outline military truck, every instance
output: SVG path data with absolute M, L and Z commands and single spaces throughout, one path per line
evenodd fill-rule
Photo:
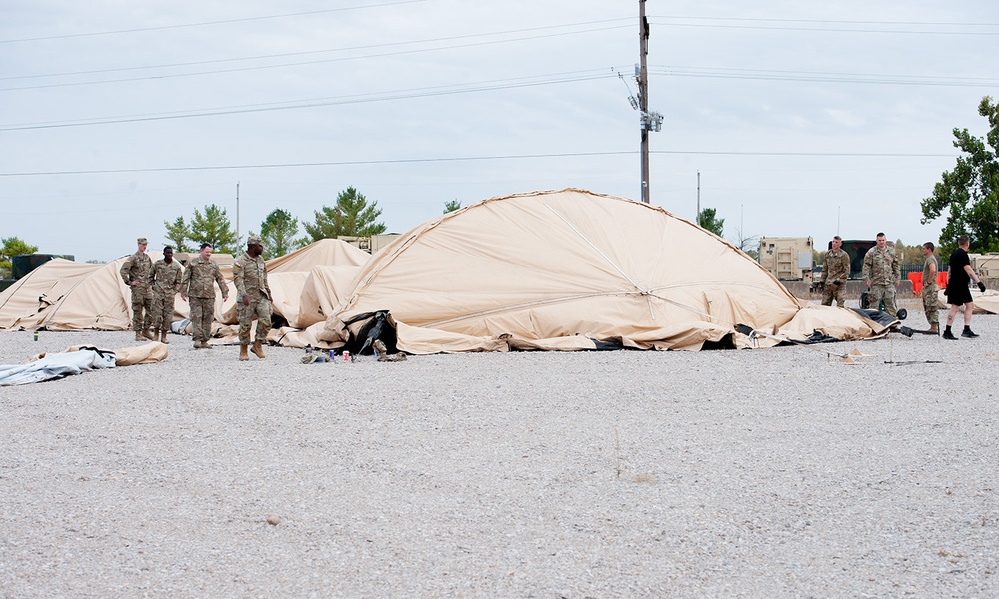
M 850 279 L 862 279 L 863 258 L 870 249 L 876 246 L 876 240 L 843 240 L 842 245 L 842 249 L 847 253 L 850 258 Z M 827 249 L 831 249 L 832 242 L 830 240 L 827 245 Z
M 760 240 L 759 251 L 759 263 L 774 275 L 778 280 L 791 281 L 812 281 L 814 263 L 813 250 L 813 241 L 812 237 L 796 238 L 787 237 L 777 238 L 769 238 L 765 237 Z

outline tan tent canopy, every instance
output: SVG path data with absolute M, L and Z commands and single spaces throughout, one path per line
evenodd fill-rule
M 371 312 L 388 311 L 397 326 L 397 348 L 413 353 L 495 349 L 499 338 L 509 347 L 560 350 L 612 346 L 645 349 L 699 349 L 709 342 L 748 347 L 749 339 L 733 330 L 736 324 L 801 337 L 810 335 L 814 329 L 802 331 L 794 319 L 804 307 L 764 268 L 724 240 L 660 208 L 621 198 L 568 189 L 494 198 L 436 218 L 401 236 L 365 264 L 337 314 L 328 319 L 318 337 L 332 344 L 345 343 L 357 336 L 364 320 L 345 324 Z M 876 335 L 871 322 L 850 311 L 832 308 L 810 310 L 807 324 L 839 339 Z

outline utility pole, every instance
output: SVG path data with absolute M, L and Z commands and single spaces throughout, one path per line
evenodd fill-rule
M 663 118 L 659 112 L 649 112 L 648 105 L 648 82 L 647 63 L 649 32 L 649 26 L 645 11 L 645 0 L 639 0 L 639 27 L 640 63 L 636 65 L 636 71 L 635 75 L 638 87 L 638 100 L 636 108 L 641 112 L 641 194 L 642 202 L 650 204 L 650 192 L 649 181 L 650 177 L 649 156 L 649 133 L 653 131 L 660 132 Z
M 696 206 L 696 224 L 700 227 L 701 225 L 700 191 L 701 188 L 700 183 L 700 173 L 701 172 L 697 171 L 697 182 L 696 199 L 697 197 Z
M 240 210 L 239 187 L 240 183 L 237 181 L 236 188 L 236 228 L 237 246 L 239 245 L 240 237 Z

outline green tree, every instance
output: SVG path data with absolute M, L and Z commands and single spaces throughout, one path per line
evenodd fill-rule
M 215 253 L 227 253 L 235 255 L 240 251 L 239 240 L 234 231 L 224 209 L 213 204 L 205 207 L 204 213 L 196 209 L 190 225 L 190 239 L 198 246 L 206 242 L 212 244 Z
M 272 258 L 287 254 L 295 245 L 294 239 L 298 232 L 299 222 L 297 218 L 292 217 L 290 212 L 280 209 L 274 209 L 261 224 L 260 233 L 263 243 L 265 257 Z
M 377 207 L 377 202 L 368 203 L 367 199 L 353 187 L 349 187 L 338 195 L 335 207 L 323 206 L 320 211 L 315 211 L 315 222 L 303 224 L 310 243 L 326 238 L 335 238 L 343 236 L 352 236 L 367 237 L 383 233 L 386 229 L 385 224 L 375 221 L 382 212 Z
M 172 243 L 175 252 L 191 252 L 196 251 L 186 242 L 191 236 L 190 227 L 181 215 L 172 224 L 167 221 L 163 221 L 166 231 L 165 238 Z
M 698 216 L 698 222 L 701 227 L 711 232 L 720 237 L 724 236 L 723 235 L 724 219 L 718 219 L 716 215 L 716 209 L 712 208 L 703 208 Z
M 461 202 L 456 199 L 445 203 L 443 213 L 445 214 L 459 210 L 462 206 L 461 207 Z
M 972 252 L 981 253 L 999 251 L 999 157 L 999 104 L 994 103 L 992 97 L 986 96 L 981 101 L 978 108 L 979 115 L 988 119 L 989 130 L 984 139 L 973 136 L 965 129 L 954 129 L 953 146 L 962 151 L 953 170 L 942 173 L 940 182 L 935 183 L 932 197 L 923 199 L 921 203 L 922 213 L 921 223 L 926 224 L 947 212 L 947 221 L 940 236 L 941 255 L 947 255 L 957 247 L 957 236 L 964 234 L 970 236 Z
M 12 268 L 11 259 L 14 256 L 24 254 L 32 254 L 38 252 L 38 247 L 26 243 L 15 236 L 15 237 L 4 238 L 0 239 L 0 244 L 3 244 L 0 248 L 0 275 L 5 277 L 9 276 Z

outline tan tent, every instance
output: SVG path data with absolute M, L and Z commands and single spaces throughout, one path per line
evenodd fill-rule
M 885 329 L 846 309 L 813 307 L 806 310 L 768 271 L 724 240 L 664 210 L 627 199 L 568 189 L 494 198 L 436 218 L 401 236 L 366 263 L 336 314 L 328 319 L 317 336 L 331 345 L 348 343 L 359 334 L 366 314 L 387 310 L 396 324 L 397 348 L 413 353 L 502 349 L 506 347 L 556 350 L 625 347 L 645 349 L 699 349 L 708 344 L 741 347 L 751 346 L 749 338 L 734 331 L 736 323 L 797 339 L 808 337 L 816 329 L 838 339 L 871 337 Z M 772 345 L 777 341 L 762 339 L 758 345 Z
M 35 330 L 46 316 L 47 312 L 55 306 L 82 281 L 103 265 L 78 263 L 61 259 L 53 259 L 30 272 L 0 294 L 0 330 Z

